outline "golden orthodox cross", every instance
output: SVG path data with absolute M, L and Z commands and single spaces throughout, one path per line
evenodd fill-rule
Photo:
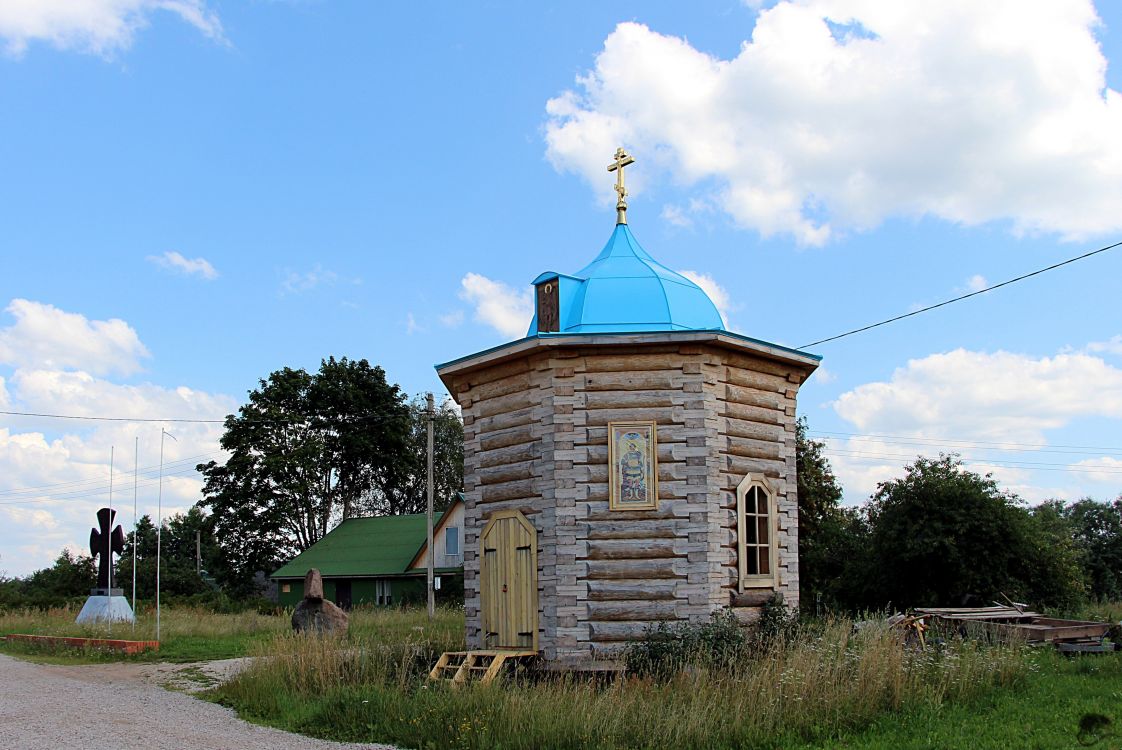
M 607 168 L 609 172 L 617 172 L 617 178 L 615 188 L 614 188 L 618 195 L 617 206 L 617 224 L 626 224 L 626 213 L 627 205 L 625 199 L 627 192 L 624 183 L 624 167 L 635 162 L 634 158 L 627 154 L 622 147 L 615 152 L 614 161 Z

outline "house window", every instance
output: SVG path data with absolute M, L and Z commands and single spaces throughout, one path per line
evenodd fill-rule
M 289 583 L 283 583 L 281 589 L 283 593 L 290 593 L 291 591 L 291 584 Z
M 776 583 L 777 556 L 775 539 L 776 527 L 776 515 L 774 493 L 762 479 L 748 475 L 737 488 L 737 536 L 739 579 L 738 589 L 775 587 Z
M 392 605 L 392 590 L 390 581 L 383 579 L 375 579 L 375 604 L 385 606 Z
M 459 531 L 458 527 L 448 527 L 445 531 L 445 539 L 446 555 L 453 556 L 459 555 Z

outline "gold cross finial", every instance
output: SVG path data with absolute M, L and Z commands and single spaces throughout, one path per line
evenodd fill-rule
M 616 150 L 613 163 L 607 167 L 609 172 L 617 172 L 617 178 L 615 188 L 614 188 L 618 195 L 617 206 L 617 224 L 626 224 L 626 213 L 627 205 L 625 199 L 627 192 L 624 183 L 624 167 L 635 162 L 634 158 L 627 154 L 622 147 Z

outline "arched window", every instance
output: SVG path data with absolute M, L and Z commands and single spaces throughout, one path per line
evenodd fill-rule
M 738 587 L 741 592 L 750 588 L 774 588 L 776 584 L 777 555 L 775 538 L 777 529 L 775 501 L 775 493 L 763 477 L 749 475 L 737 486 L 737 539 L 739 580 Z

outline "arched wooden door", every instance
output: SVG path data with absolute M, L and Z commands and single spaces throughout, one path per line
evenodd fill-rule
M 519 510 L 495 512 L 487 523 L 480 537 L 480 593 L 482 644 L 485 649 L 538 650 L 536 555 L 536 529 Z

